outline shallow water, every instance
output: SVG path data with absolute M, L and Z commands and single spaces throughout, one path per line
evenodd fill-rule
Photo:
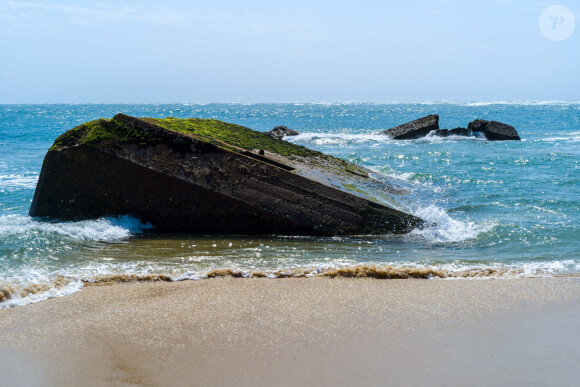
M 333 104 L 83 105 L 0 105 L 0 307 L 27 303 L 76 291 L 86 282 L 111 278 L 128 280 L 160 275 L 167 279 L 198 279 L 224 271 L 238 276 L 332 275 L 357 275 L 405 277 L 505 277 L 580 273 L 579 233 L 580 215 L 580 103 L 549 102 L 535 103 L 501 103 L 430 104 Z M 224 237 L 158 233 L 137 219 L 126 216 L 78 222 L 44 222 L 28 218 L 27 213 L 45 153 L 59 134 L 83 122 L 101 117 L 109 118 L 119 112 L 139 116 L 216 118 L 263 131 L 283 124 L 303 133 L 289 141 L 335 155 L 374 170 L 376 178 L 395 178 L 410 194 L 396 197 L 398 205 L 437 225 L 403 236 L 391 236 L 323 238 L 274 236 L 254 237 Z M 493 119 L 515 125 L 524 141 L 489 142 L 474 138 L 430 138 L 408 141 L 393 141 L 377 132 L 430 113 L 439 113 L 441 128 L 465 127 L 474 118 Z

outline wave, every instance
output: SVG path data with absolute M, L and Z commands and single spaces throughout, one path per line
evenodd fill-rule
M 365 101 L 333 102 L 297 102 L 294 104 L 307 105 L 338 106 L 347 105 L 379 105 L 425 105 L 429 106 L 436 105 L 475 106 L 505 105 L 524 106 L 563 106 L 580 105 L 580 101 L 566 100 L 502 100 L 480 101 L 456 101 L 446 100 L 434 101 L 427 100 L 423 101 L 375 101 L 377 102 Z
M 561 132 L 561 136 L 555 137 L 551 137 L 543 138 L 536 141 L 547 142 L 576 142 L 580 141 L 580 131 L 574 131 L 576 132 L 562 133 Z
M 105 241 L 103 242 L 122 240 L 136 233 L 140 233 L 147 229 L 154 228 L 150 223 L 144 224 L 138 219 L 127 215 L 72 222 L 54 222 L 40 221 L 36 219 L 19 215 L 2 215 L 0 218 L 0 238 L 15 236 L 23 237 L 27 235 L 38 237 L 43 234 L 54 234 L 76 240 Z
M 146 282 L 174 282 L 188 280 L 199 280 L 229 277 L 236 278 L 268 278 L 272 279 L 321 277 L 336 278 L 340 277 L 347 278 L 404 279 L 465 279 L 543 277 L 549 277 L 580 269 L 580 262 L 569 260 L 567 261 L 537 262 L 522 264 L 475 265 L 462 262 L 435 265 L 400 263 L 383 264 L 373 263 L 351 265 L 299 267 L 282 269 L 260 269 L 220 268 L 197 272 L 188 272 L 175 276 L 164 274 L 103 274 L 90 278 L 85 278 L 81 281 L 87 286 L 119 283 Z
M 451 105 L 473 107 L 484 106 L 499 105 L 522 106 L 567 106 L 580 105 L 580 101 L 562 100 L 502 100 L 480 101 L 449 101 L 444 100 L 440 101 L 429 101 L 407 102 L 401 102 L 397 101 L 389 102 L 380 102 L 374 103 L 380 105 L 397 105 L 401 104 L 406 105 Z
M 21 286 L 9 284 L 0 284 L 0 309 L 26 305 L 53 298 L 66 296 L 78 292 L 83 286 L 82 281 L 64 277 L 59 277 L 53 280 L 41 282 L 35 282 Z
M 580 261 L 568 260 L 564 261 L 537 262 L 509 264 L 500 263 L 492 265 L 480 264 L 471 264 L 467 262 L 455 262 L 443 264 L 397 263 L 372 263 L 315 266 L 278 269 L 260 269 L 218 268 L 204 271 L 190 272 L 174 275 L 163 273 L 159 268 L 149 267 L 149 272 L 141 270 L 135 271 L 114 272 L 92 267 L 87 271 L 95 274 L 79 275 L 56 275 L 54 279 L 40 278 L 33 282 L 25 283 L 20 280 L 13 283 L 5 281 L 0 284 L 0 309 L 30 304 L 52 298 L 66 296 L 79 291 L 85 286 L 98 286 L 125 283 L 148 282 L 172 282 L 188 280 L 200 280 L 229 277 L 234 278 L 268 278 L 272 279 L 321 277 L 326 278 L 350 278 L 446 280 L 457 279 L 506 279 L 534 277 L 549 277 L 580 272 Z
M 305 143 L 317 145 L 335 145 L 346 146 L 356 144 L 366 144 L 370 143 L 372 144 L 393 143 L 392 138 L 386 135 L 378 134 L 356 134 L 334 133 L 302 133 L 296 136 L 288 136 L 283 139 L 292 143 Z
M 17 188 L 25 188 L 29 189 L 34 187 L 35 189 L 38 178 L 38 174 L 36 173 L 28 172 L 23 174 L 6 174 L 0 175 L 0 190 L 6 189 Z
M 417 207 L 412 211 L 415 215 L 425 220 L 428 226 L 413 230 L 409 233 L 403 236 L 403 238 L 410 241 L 415 240 L 420 240 L 425 242 L 430 245 L 439 244 L 457 243 L 476 239 L 483 234 L 491 232 L 500 224 L 495 221 L 477 223 L 469 221 L 463 221 L 452 218 L 445 210 L 434 205 L 424 207 Z
M 501 101 L 490 101 L 468 102 L 463 103 L 465 106 L 479 106 L 502 105 L 530 106 L 563 106 L 580 105 L 580 101 L 551 100 L 537 101 L 508 101 L 505 100 Z M 456 104 L 461 105 L 462 103 L 458 103 Z
M 404 240 L 421 242 L 428 245 L 453 244 L 476 239 L 487 233 L 493 232 L 496 227 L 501 224 L 497 221 L 488 221 L 476 222 L 468 220 L 459 220 L 450 216 L 448 211 L 438 206 L 431 204 L 420 204 L 418 200 L 414 202 L 406 202 L 405 210 L 426 221 L 427 226 L 415 229 L 410 232 L 399 237 Z M 403 188 L 410 192 L 419 191 L 423 193 L 430 192 L 438 194 L 442 192 L 442 188 L 429 181 L 422 181 L 418 180 L 419 174 L 412 172 L 399 172 L 392 170 L 385 171 L 379 167 L 370 168 L 373 172 L 372 177 L 380 180 L 383 178 L 394 179 L 401 184 L 405 184 Z
M 334 145 L 344 147 L 355 145 L 364 145 L 372 147 L 384 144 L 393 144 L 402 145 L 407 143 L 407 141 L 402 141 L 393 140 L 390 136 L 376 133 L 360 134 L 332 133 L 315 133 L 307 132 L 294 136 L 289 136 L 283 137 L 286 141 L 297 144 L 321 146 Z M 452 135 L 445 137 L 437 136 L 434 131 L 426 136 L 418 139 L 412 140 L 412 143 L 434 143 L 454 141 L 486 141 L 486 138 L 474 136 L 462 136 Z
M 416 279 L 477 278 L 500 277 L 514 277 L 523 275 L 525 270 L 519 269 L 480 267 L 458 270 L 449 270 L 441 267 L 421 266 L 402 266 L 370 264 L 363 264 L 354 266 L 318 268 L 275 270 L 277 271 L 246 271 L 231 269 L 223 269 L 213 270 L 206 273 L 180 277 L 176 280 L 195 279 L 204 279 L 224 277 L 245 278 L 307 278 L 311 277 L 348 278 L 402 279 Z
M 484 137 L 470 136 L 451 135 L 444 137 L 435 135 L 437 134 L 433 131 L 423 137 L 413 140 L 418 143 L 438 143 L 454 141 L 476 141 L 485 142 L 488 140 Z

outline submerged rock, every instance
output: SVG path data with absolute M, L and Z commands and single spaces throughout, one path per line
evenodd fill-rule
M 439 129 L 439 116 L 435 114 L 436 115 L 429 115 L 407 123 L 395 127 L 387 130 L 382 133 L 390 136 L 394 139 L 400 140 L 413 139 L 424 137 L 432 131 Z
M 388 182 L 371 178 L 368 170 L 328 155 L 267 136 L 244 127 L 215 120 L 135 118 L 119 113 L 111 120 L 100 119 L 86 123 L 68 131 L 56 139 L 45 158 L 30 210 L 30 215 L 63 219 L 80 219 L 122 214 L 132 215 L 161 229 L 208 234 L 250 234 L 329 235 L 404 233 L 424 223 L 421 219 L 395 208 L 391 193 L 400 194 L 405 192 Z
M 435 135 L 440 137 L 457 136 L 469 136 L 470 134 L 469 130 L 465 128 L 455 128 L 453 129 L 440 129 L 435 131 L 434 133 Z
M 474 137 L 482 139 L 486 139 L 482 132 L 475 131 L 465 128 L 458 127 L 453 129 L 440 129 L 430 134 L 435 136 L 442 137 L 454 136 L 469 137 Z
M 263 133 L 273 138 L 282 140 L 284 136 L 295 136 L 300 134 L 298 131 L 290 129 L 285 126 L 276 126 L 276 127 L 269 131 Z
M 466 128 L 461 128 L 457 127 L 459 128 L 450 129 L 449 131 L 449 135 L 462 136 L 469 136 L 473 134 Z
M 510 140 L 521 140 L 515 128 L 514 127 L 500 122 L 483 120 L 478 119 L 469 123 L 468 130 L 475 132 L 480 132 L 484 134 L 488 141 Z

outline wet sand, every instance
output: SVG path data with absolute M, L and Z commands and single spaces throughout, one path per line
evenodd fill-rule
M 458 280 L 400 280 L 307 278 L 265 279 L 218 278 L 198 281 L 119 284 L 87 287 L 75 295 L 0 311 L 0 385 L 59 385 L 375 385 L 577 385 L 580 376 L 580 282 L 578 278 Z

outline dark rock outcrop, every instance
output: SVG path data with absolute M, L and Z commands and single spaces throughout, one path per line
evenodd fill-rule
M 480 132 L 484 134 L 488 141 L 512 140 L 521 140 L 515 128 L 514 127 L 500 122 L 483 120 L 478 119 L 469 123 L 468 130 L 475 132 Z
M 424 137 L 432 131 L 439 129 L 439 116 L 435 114 L 436 115 L 429 115 L 407 123 L 395 127 L 387 130 L 382 133 L 390 136 L 394 139 L 400 140 L 413 139 Z
M 405 193 L 388 182 L 371 178 L 366 169 L 322 153 L 289 143 L 243 127 L 215 120 L 135 118 L 118 113 L 112 120 L 102 119 L 86 123 L 68 131 L 57 139 L 46 155 L 30 210 L 30 216 L 64 219 L 80 219 L 122 214 L 128 214 L 149 222 L 160 229 L 208 234 L 249 234 L 330 235 L 404 233 L 423 224 L 421 219 L 392 207 L 391 193 Z
M 386 134 L 397 140 L 416 139 L 424 137 L 430 134 L 441 137 L 456 136 L 478 137 L 485 138 L 490 141 L 511 140 L 521 140 L 515 128 L 514 127 L 497 121 L 477 120 L 470 122 L 467 128 L 439 129 L 439 123 L 438 125 L 439 115 L 430 115 L 387 130 L 381 134 Z
M 449 135 L 462 136 L 468 136 L 471 134 L 469 130 L 465 128 L 455 128 L 449 130 Z
M 473 132 L 466 128 L 456 128 L 452 129 L 439 129 L 434 132 L 435 136 L 442 137 L 456 136 L 471 137 L 477 137 L 477 135 L 473 133 Z
M 299 135 L 299 132 L 295 130 L 290 129 L 285 126 L 276 126 L 276 127 L 269 131 L 263 133 L 273 138 L 281 140 L 286 136 L 294 136 Z
M 465 128 L 456 128 L 452 129 L 440 129 L 435 131 L 435 135 L 440 137 L 457 136 L 469 136 L 470 134 L 469 130 Z

